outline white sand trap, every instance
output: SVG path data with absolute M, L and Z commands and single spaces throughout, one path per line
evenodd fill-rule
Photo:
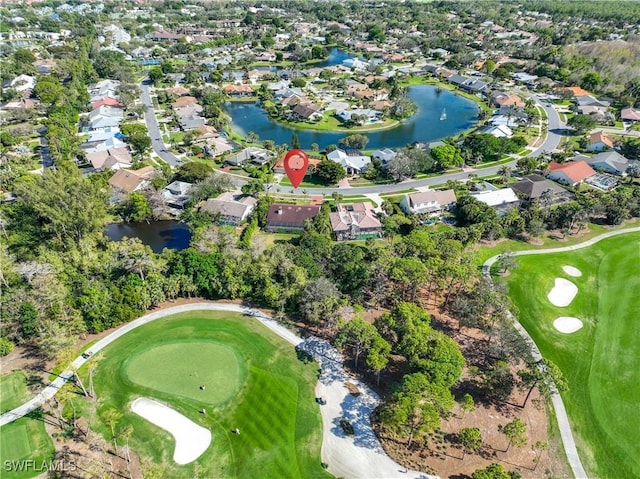
M 142 417 L 173 435 L 176 443 L 173 458 L 176 463 L 182 465 L 187 464 L 194 461 L 204 453 L 211 443 L 212 436 L 210 431 L 196 424 L 188 418 L 169 407 L 154 400 L 142 397 L 135 400 L 131 405 L 131 410 Z
M 565 265 L 561 267 L 565 273 L 573 277 L 581 277 L 582 275 L 581 271 L 576 268 L 572 266 L 566 265 Z
M 577 331 L 583 327 L 583 323 L 580 319 L 573 317 L 558 317 L 553 323 L 555 328 L 560 332 L 569 334 Z
M 578 291 L 577 286 L 571 282 L 563 278 L 556 278 L 554 287 L 547 296 L 549 300 L 554 306 L 563 307 L 568 306 L 572 302 Z

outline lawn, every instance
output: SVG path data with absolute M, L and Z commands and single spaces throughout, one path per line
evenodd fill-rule
M 518 257 L 519 266 L 506 279 L 513 300 L 519 311 L 518 318 L 535 340 L 543 355 L 557 364 L 568 380 L 569 388 L 563 395 L 582 462 L 591 477 L 610 479 L 640 477 L 640 389 L 640 328 L 636 327 L 640 308 L 640 248 L 640 233 L 631 233 L 604 240 L 588 248 L 567 253 Z M 568 279 L 578 286 L 578 294 L 569 306 L 562 308 L 553 306 L 546 297 L 557 276 Z M 580 318 L 585 326 L 573 334 L 562 334 L 555 330 L 552 323 L 559 315 Z M 562 265 L 571 265 L 583 272 L 581 277 L 571 278 L 562 271 Z
M 28 397 L 25 374 L 21 371 L 17 371 L 0 377 L 0 414 L 11 410 L 23 403 Z
M 0 476 L 4 479 L 26 479 L 40 475 L 47 470 L 49 464 L 53 457 L 54 449 L 51 438 L 47 434 L 42 420 L 31 417 L 24 417 L 0 428 Z
M 282 477 L 297 478 L 331 477 L 321 468 L 320 453 L 322 430 L 318 406 L 314 400 L 314 388 L 317 381 L 317 364 L 299 362 L 292 346 L 272 333 L 257 321 L 236 314 L 205 311 L 178 315 L 156 321 L 131 331 L 103 351 L 104 356 L 96 373 L 95 386 L 99 402 L 98 415 L 112 407 L 123 413 L 116 430 L 127 424 L 134 426 L 130 445 L 141 454 L 164 466 L 164 477 L 189 478 L 195 474 L 209 478 Z M 171 436 L 130 411 L 129 404 L 138 396 L 147 396 L 166 403 L 193 421 L 212 431 L 212 445 L 196 462 L 182 466 L 172 462 L 174 444 Z M 111 437 L 109 428 L 101 424 L 97 428 L 109 441 Z M 233 428 L 240 428 L 241 436 L 230 433 Z M 199 413 L 204 408 L 208 414 Z

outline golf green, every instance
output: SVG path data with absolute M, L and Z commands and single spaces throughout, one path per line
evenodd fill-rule
M 53 442 L 46 432 L 43 421 L 36 417 L 23 417 L 0 428 L 0 478 L 5 479 L 26 479 L 40 475 L 46 471 L 48 463 L 52 460 L 54 452 Z
M 640 304 L 640 233 L 631 233 L 603 240 L 590 247 L 571 252 L 518 257 L 518 267 L 506 278 L 512 298 L 519 311 L 518 318 L 535 340 L 544 356 L 557 364 L 568 380 L 569 389 L 563 396 L 580 456 L 591 478 L 610 479 L 640 477 L 640 375 L 640 329 L 638 325 Z M 547 297 L 557 277 L 569 280 L 578 287 L 578 292 L 571 304 L 565 307 L 552 306 Z M 583 321 L 584 327 L 575 333 L 564 334 L 554 329 L 553 322 L 559 316 L 576 317 Z M 563 265 L 575 266 L 583 273 L 581 277 L 571 277 L 562 270 Z
M 318 365 L 298 358 L 294 347 L 254 319 L 233 313 L 210 311 L 195 311 L 158 319 L 128 332 L 103 350 L 94 377 L 98 408 L 90 423 L 108 440 L 112 440 L 111 430 L 120 431 L 126 425 L 134 426 L 129 445 L 143 458 L 149 459 L 160 470 L 157 477 L 186 478 L 254 478 L 258 477 L 315 478 L 330 478 L 322 467 L 320 457 L 322 425 L 314 391 L 317 381 Z M 213 439 L 206 451 L 194 462 L 181 466 L 173 462 L 174 441 L 172 436 L 130 410 L 131 401 L 139 397 L 148 397 L 166 404 L 192 421 L 211 431 Z M 103 421 L 106 411 L 114 409 L 122 415 L 112 427 Z M 86 378 L 86 367 L 79 372 Z M 232 434 L 233 429 L 239 429 L 241 434 Z M 93 414 L 86 408 L 84 413 Z
M 171 344 L 147 345 L 148 349 L 129 358 L 125 364 L 126 377 L 132 382 L 144 387 L 176 396 L 180 396 L 214 405 L 220 405 L 231 399 L 238 391 L 246 376 L 246 371 L 241 370 L 236 351 L 219 343 L 200 341 L 180 341 Z

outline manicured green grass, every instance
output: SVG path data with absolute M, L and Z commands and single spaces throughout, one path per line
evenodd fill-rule
M 46 432 L 43 422 L 39 419 L 28 417 L 24 417 L 0 428 L 0 476 L 4 479 L 27 479 L 41 474 L 47 470 L 48 462 L 53 458 L 54 448 L 51 439 Z
M 488 259 L 495 255 L 507 252 L 513 252 L 527 250 L 556 248 L 561 247 L 568 246 L 584 242 L 596 236 L 611 230 L 601 225 L 590 223 L 588 227 L 590 231 L 579 236 L 567 236 L 567 238 L 561 241 L 554 239 L 547 232 L 541 239 L 543 244 L 539 245 L 530 244 L 524 241 L 516 240 L 508 240 L 502 241 L 491 247 L 481 247 L 477 252 L 475 257 L 478 265 L 482 264 Z M 640 224 L 640 219 L 635 219 L 625 223 L 622 228 L 636 226 Z
M 125 372 L 127 379 L 138 385 L 175 396 L 179 396 L 216 405 L 222 405 L 236 394 L 247 373 L 241 370 L 236 351 L 221 344 L 194 340 L 165 344 L 145 350 L 130 358 L 125 365 Z M 201 389 L 201 384 L 205 386 L 204 390 Z M 159 368 L 159 363 L 164 366 Z M 188 357 L 189 361 L 184 360 Z
M 638 412 L 640 405 L 640 329 L 638 325 L 638 312 L 640 308 L 640 234 L 632 233 L 604 240 L 588 248 L 567 253 L 518 257 L 519 265 L 506 280 L 513 300 L 519 311 L 518 318 L 535 340 L 543 355 L 557 364 L 569 382 L 569 389 L 563 396 L 582 461 L 590 476 L 605 479 L 640 477 L 640 416 Z M 579 292 L 570 305 L 563 308 L 553 306 L 547 298 L 556 277 L 564 277 L 578 286 Z M 560 316 L 572 316 L 582 320 L 584 327 L 573 334 L 562 334 L 553 328 L 553 321 Z M 570 277 L 563 272 L 562 265 L 576 266 L 584 274 L 577 278 Z
M 98 416 L 111 407 L 124 414 L 116 426 L 116 430 L 127 424 L 133 425 L 134 431 L 130 441 L 132 447 L 142 455 L 165 467 L 163 477 L 192 478 L 197 464 L 199 477 L 215 478 L 274 477 L 302 478 L 329 477 L 321 467 L 320 450 L 322 428 L 318 407 L 314 400 L 314 388 L 317 381 L 317 364 L 299 362 L 293 347 L 254 320 L 237 314 L 204 311 L 184 314 L 158 320 L 133 330 L 105 349 L 94 381 L 99 403 Z M 194 463 L 178 467 L 172 460 L 174 445 L 171 436 L 130 411 L 130 401 L 141 396 L 147 396 L 166 403 L 193 421 L 211 430 L 213 438 L 210 448 Z M 111 440 L 110 428 L 96 420 L 97 429 Z M 228 380 L 234 381 L 234 367 L 240 384 L 222 384 Z M 233 428 L 240 428 L 241 436 L 230 433 Z M 224 395 L 215 393 L 216 388 L 225 389 Z M 206 391 L 199 390 L 198 384 L 206 384 Z M 171 381 L 172 371 L 181 376 Z M 211 369 L 222 370 L 217 377 Z M 149 378 L 144 378 L 144 371 L 149 371 Z
M 25 374 L 21 371 L 17 371 L 0 377 L 0 414 L 11 410 L 23 403 L 28 397 Z

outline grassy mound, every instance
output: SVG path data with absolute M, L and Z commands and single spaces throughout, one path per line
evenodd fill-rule
M 135 428 L 130 443 L 133 448 L 163 468 L 162 477 L 189 478 L 194 476 L 212 478 L 276 477 L 299 478 L 331 477 L 321 468 L 320 451 L 322 427 L 318 407 L 314 400 L 314 388 L 317 381 L 317 365 L 301 363 L 296 357 L 294 348 L 255 320 L 237 314 L 207 311 L 177 315 L 152 322 L 128 333 L 103 351 L 105 357 L 99 364 L 94 380 L 99 406 L 97 413 L 99 417 L 113 407 L 124 415 L 115 426 L 116 431 L 129 423 Z M 163 402 L 212 432 L 213 440 L 208 450 L 194 463 L 178 467 L 172 460 L 174 442 L 170 435 L 130 411 L 130 404 L 133 398 L 147 396 Z M 111 439 L 111 428 L 104 424 L 97 426 L 107 439 Z M 219 386 L 224 391 L 216 392 L 217 384 L 229 380 L 229 384 Z M 238 436 L 230 431 L 236 428 L 241 429 Z M 206 391 L 199 390 L 200 384 L 206 384 Z
M 231 399 L 238 391 L 245 378 L 246 372 L 241 370 L 235 351 L 223 345 L 211 342 L 197 341 L 180 341 L 168 344 L 147 344 L 147 349 L 129 358 L 125 365 L 125 372 L 129 381 L 146 388 L 176 396 L 181 396 L 212 405 L 220 405 Z M 204 391 L 200 385 L 205 385 Z
M 519 319 L 535 340 L 544 356 L 555 362 L 561 369 L 568 380 L 570 389 L 563 395 L 581 458 L 591 477 L 601 478 L 640 477 L 640 449 L 639 445 L 640 417 L 637 413 L 640 403 L 640 329 L 638 325 L 638 312 L 640 308 L 640 234 L 634 233 L 603 240 L 588 248 L 567 253 L 518 257 L 519 267 L 506 279 L 512 299 L 519 309 Z M 565 277 L 577 285 L 580 291 L 570 305 L 562 308 L 553 306 L 547 298 L 556 277 Z M 553 328 L 553 321 L 560 316 L 571 316 L 581 319 L 585 327 L 572 334 L 564 334 Z M 583 273 L 582 277 L 571 278 L 562 269 L 562 264 L 576 267 Z

